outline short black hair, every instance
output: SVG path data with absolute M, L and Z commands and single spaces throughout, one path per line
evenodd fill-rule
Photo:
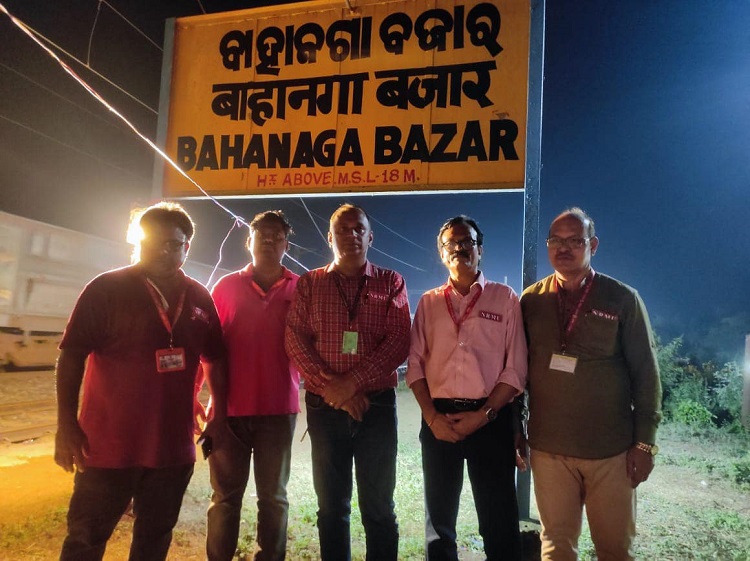
M 157 224 L 162 225 L 170 225 L 179 228 L 185 235 L 188 242 L 192 240 L 195 230 L 195 225 L 187 211 L 178 203 L 166 201 L 162 201 L 149 207 L 142 212 L 138 223 L 142 230 L 146 229 Z M 134 211 L 139 214 L 142 211 Z
M 287 238 L 294 232 L 291 224 L 287 218 L 281 210 L 268 210 L 256 214 L 251 222 L 250 221 L 249 228 L 250 232 L 254 232 L 260 222 L 270 222 L 275 223 L 281 226 Z
M 437 236 L 437 243 L 439 252 L 442 248 L 442 235 L 449 229 L 457 225 L 462 224 L 473 228 L 477 236 L 476 242 L 478 247 L 483 245 L 483 234 L 476 221 L 467 215 L 461 214 L 447 220 L 441 227 Z

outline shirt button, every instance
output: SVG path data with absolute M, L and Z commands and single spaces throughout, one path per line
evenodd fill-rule
M 466 346 L 465 342 L 461 341 L 459 343 L 459 347 L 462 348 L 464 348 Z

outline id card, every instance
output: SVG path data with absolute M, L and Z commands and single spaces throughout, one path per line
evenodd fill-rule
M 168 349 L 161 349 L 156 351 L 156 362 L 157 372 L 163 373 L 166 372 L 175 372 L 184 370 L 186 366 L 186 358 L 184 348 L 172 348 Z
M 343 331 L 342 350 L 342 354 L 355 355 L 357 354 L 358 332 L 348 331 Z
M 568 373 L 574 373 L 577 363 L 577 358 L 572 356 L 557 354 L 553 354 L 549 366 L 550 369 Z

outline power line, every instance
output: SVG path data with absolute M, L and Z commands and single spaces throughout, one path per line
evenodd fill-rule
M 14 16 L 5 8 L 4 4 L 0 3 L 0 12 L 4 13 L 10 18 L 11 22 L 30 38 L 62 67 L 64 71 L 68 74 L 92 96 L 117 117 L 166 162 L 217 206 L 231 216 L 235 221 L 222 244 L 223 245 L 237 223 L 249 227 L 247 222 L 206 192 L 204 188 L 193 179 L 173 160 L 114 107 L 110 104 L 91 86 L 84 80 L 67 64 L 48 47 L 43 44 L 37 36 L 41 37 L 81 64 L 82 63 Z M 0 117 L 29 130 L 34 130 L 29 127 L 0 115 Z M 67 146 L 63 143 L 38 131 L 33 131 L 53 141 Z M 68 146 L 69 148 L 100 161 L 99 159 L 78 149 Z M 309 270 L 289 255 L 288 258 L 304 269 Z M 216 269 L 221 261 L 221 247 Z M 122 170 L 131 175 L 130 170 Z M 119 169 L 115 166 L 108 164 L 112 167 Z
M 116 130 L 121 131 L 122 129 L 108 120 L 71 100 L 38 82 L 23 73 L 0 62 L 0 66 L 14 73 L 54 96 L 76 107 L 110 127 L 114 128 Z
M 68 144 L 64 142 L 38 130 L 0 114 L 0 118 L 28 131 L 38 135 L 46 139 L 63 146 L 80 154 L 88 157 L 114 169 L 125 173 L 141 181 L 148 181 L 148 179 L 138 176 L 128 169 L 117 166 L 92 154 Z
M 23 23 L 22 25 L 29 31 L 42 39 L 94 74 L 132 99 L 154 114 L 158 116 L 158 111 L 128 92 L 123 88 L 104 76 L 82 61 L 33 28 Z M 0 10 L 4 12 L 14 21 L 20 21 L 9 13 L 1 3 L 0 6 Z
M 301 201 L 302 205 L 307 212 L 315 228 L 319 234 L 326 244 L 328 243 L 328 240 L 326 236 L 325 237 L 315 221 L 312 214 L 308 208 L 302 197 L 298 198 Z
M 399 259 L 381 250 L 374 246 L 372 246 L 369 248 L 395 261 L 405 265 L 421 272 L 426 272 L 426 270 Z
M 327 259 L 330 257 L 325 255 L 324 255 L 314 250 L 297 244 L 293 242 L 289 241 L 289 244 L 301 250 L 303 250 L 307 252 L 322 258 Z
M 382 226 L 388 231 L 414 246 L 425 251 L 426 252 L 430 253 L 430 251 L 394 230 L 375 218 L 371 214 L 370 216 L 374 222 L 376 222 Z
M 426 272 L 425 270 L 395 257 L 371 245 L 371 249 L 395 261 L 410 267 L 414 269 L 422 272 Z M 322 233 L 314 219 L 313 215 L 305 203 L 303 198 L 300 197 L 299 199 L 307 212 L 316 229 L 325 242 L 328 243 L 327 239 Z M 323 219 L 323 218 L 316 214 L 319 218 Z M 388 229 L 392 231 L 389 227 Z M 404 237 L 399 235 L 399 237 Z
M 101 9 L 101 0 L 97 4 L 97 8 L 93 24 L 91 30 L 88 43 L 86 63 L 90 65 L 91 55 L 91 51 L 93 39 L 94 31 L 96 27 Z
M 126 17 L 113 6 L 106 0 L 99 0 L 99 4 L 103 3 L 106 5 L 121 18 L 127 23 L 137 32 L 156 48 L 161 52 L 163 52 L 163 48 L 150 38 L 146 33 L 142 31 Z

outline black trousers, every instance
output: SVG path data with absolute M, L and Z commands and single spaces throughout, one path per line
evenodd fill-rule
M 68 534 L 63 544 L 60 561 L 98 561 L 102 559 L 107 542 L 132 498 L 135 518 L 129 561 L 162 561 L 166 559 L 172 536 L 172 531 L 177 521 L 184 493 L 193 472 L 193 464 L 162 468 L 126 468 L 120 469 L 88 468 L 83 472 L 77 472 L 74 481 L 74 489 L 68 513 Z
M 515 453 L 511 420 L 511 408 L 507 406 L 499 411 L 497 419 L 489 423 L 462 441 L 454 443 L 437 440 L 423 420 L 420 433 L 425 489 L 426 513 L 426 545 L 428 561 L 457 561 L 456 522 L 464 475 L 464 462 L 467 466 L 479 524 L 479 532 L 483 539 L 487 561 L 521 560 L 518 510 L 515 487 Z

